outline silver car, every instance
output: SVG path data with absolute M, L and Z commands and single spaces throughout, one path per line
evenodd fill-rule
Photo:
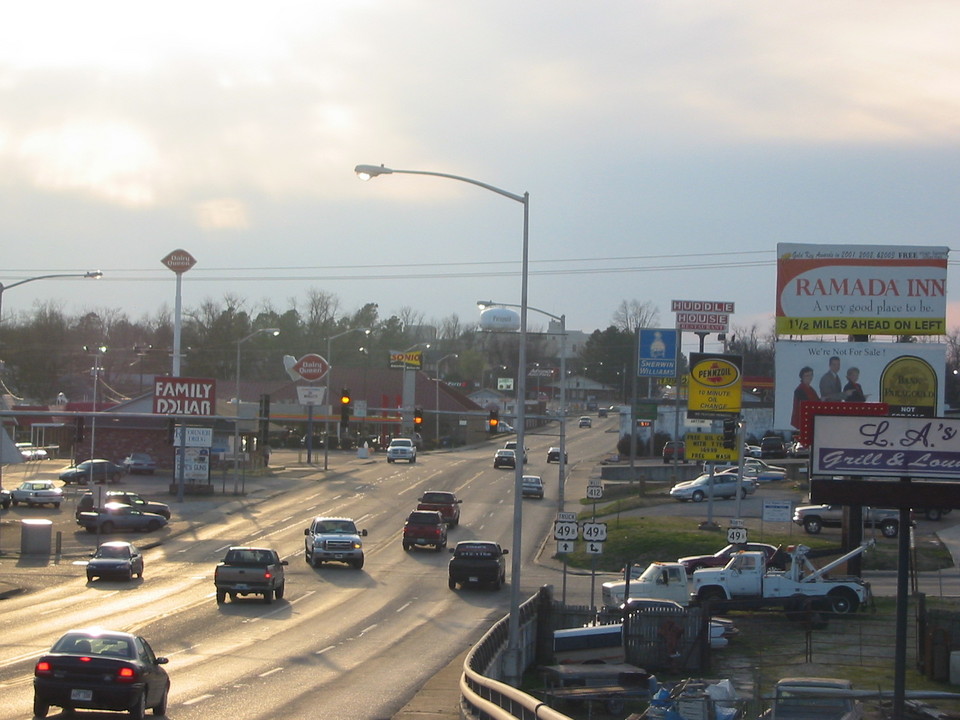
M 737 496 L 738 474 L 730 471 L 716 474 L 711 477 L 709 473 L 705 473 L 692 480 L 676 484 L 669 492 L 670 496 L 682 502 L 690 501 L 701 502 L 712 495 L 715 499 L 724 498 L 733 498 Z M 755 492 L 757 487 L 756 481 L 746 477 L 742 481 L 740 491 L 742 498 Z
M 143 512 L 125 504 L 120 503 L 108 502 L 99 511 L 79 512 L 76 522 L 90 532 L 95 532 L 99 529 L 103 533 L 108 534 L 116 530 L 133 530 L 147 532 L 159 530 L 168 524 L 168 520 L 161 515 L 153 513 Z
M 22 503 L 29 506 L 38 506 L 48 504 L 58 509 L 62 501 L 62 489 L 54 484 L 52 480 L 33 480 L 24 482 L 19 486 L 11 491 L 11 502 L 14 507 Z

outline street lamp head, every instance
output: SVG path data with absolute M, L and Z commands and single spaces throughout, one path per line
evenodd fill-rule
M 382 174 L 392 174 L 393 170 L 385 167 L 381 164 L 380 166 L 360 164 L 355 167 L 355 172 L 360 179 L 365 181 Z
M 89 271 L 85 273 L 83 277 L 93 279 L 99 279 L 103 277 L 103 272 L 99 270 Z
M 279 335 L 281 331 L 277 328 L 269 328 L 265 330 L 262 332 L 268 333 L 275 337 Z
M 488 307 L 492 307 L 494 304 L 492 300 L 478 300 L 476 303 L 479 309 L 483 310 Z

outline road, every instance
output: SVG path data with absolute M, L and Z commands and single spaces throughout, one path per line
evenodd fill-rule
M 447 553 L 401 550 L 400 531 L 404 519 L 424 489 L 453 490 L 463 499 L 461 525 L 450 532 L 450 542 L 473 538 L 494 539 L 509 548 L 512 541 L 513 471 L 492 468 L 492 447 L 423 455 L 415 465 L 387 464 L 383 458 L 352 462 L 347 470 L 296 482 L 286 491 L 257 504 L 243 504 L 214 522 L 186 522 L 175 517 L 169 530 L 129 537 L 147 549 L 144 580 L 85 582 L 82 556 L 58 564 L 33 567 L 3 559 L 4 573 L 17 573 L 31 591 L 5 600 L 0 626 L 0 685 L 4 699 L 0 720 L 31 716 L 33 661 L 67 629 L 96 625 L 136 632 L 148 639 L 159 654 L 167 656 L 172 683 L 169 716 L 182 720 L 205 718 L 244 720 L 284 717 L 387 719 L 435 672 L 479 638 L 492 622 L 508 612 L 509 588 L 497 593 L 486 590 L 449 591 L 446 582 Z M 275 547 L 289 563 L 285 598 L 268 606 L 257 598 L 216 606 L 212 578 L 214 566 L 231 544 L 260 544 Z M 542 583 L 561 584 L 558 571 L 533 564 L 540 544 L 549 531 L 556 511 L 558 465 L 545 463 L 547 448 L 557 437 L 528 435 L 530 462 L 526 471 L 545 476 L 546 500 L 524 500 L 524 556 L 521 597 L 533 594 Z M 366 563 L 362 572 L 333 564 L 313 569 L 304 561 L 303 531 L 314 514 L 351 516 L 370 533 L 365 541 Z M 55 518 L 68 547 L 94 546 L 95 537 L 76 530 L 69 501 L 59 511 L 19 508 L 3 512 Z M 598 429 L 569 429 L 569 458 L 595 462 L 612 443 L 596 443 Z M 568 583 L 568 600 L 582 602 L 589 600 L 589 578 L 577 577 Z M 105 712 L 86 716 L 116 717 Z

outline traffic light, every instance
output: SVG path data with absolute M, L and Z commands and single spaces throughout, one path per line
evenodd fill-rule
M 414 410 L 414 427 L 415 431 L 419 432 L 421 430 L 423 421 L 423 409 L 417 406 Z
M 727 419 L 723 421 L 723 437 L 722 444 L 724 449 L 735 449 L 737 440 L 738 422 L 736 419 Z
M 348 427 L 352 408 L 350 390 L 347 388 L 342 388 L 340 401 L 341 405 L 341 418 L 340 423 L 342 428 L 346 429 Z
M 85 430 L 85 420 L 83 416 L 77 416 L 75 419 L 75 441 L 79 443 L 84 440 Z
M 498 410 L 490 410 L 488 420 L 488 432 L 492 434 L 497 432 L 499 424 Z

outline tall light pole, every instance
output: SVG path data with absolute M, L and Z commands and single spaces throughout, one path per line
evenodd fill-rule
M 324 471 L 328 469 L 329 448 L 330 434 L 330 422 L 329 418 L 333 411 L 333 406 L 330 394 L 330 375 L 332 371 L 332 341 L 338 338 L 354 332 L 362 332 L 369 337 L 371 330 L 368 328 L 353 328 L 328 337 L 327 342 L 327 354 L 325 358 L 328 365 L 325 393 L 327 403 L 330 411 L 327 415 L 325 426 L 324 451 Z
M 458 354 L 454 353 L 443 356 L 436 363 L 437 376 L 435 379 L 436 385 L 435 410 L 436 432 L 436 443 L 438 450 L 440 446 L 440 423 L 439 400 L 440 368 L 442 362 L 450 358 L 459 358 Z
M 431 347 L 430 343 L 423 342 L 417 343 L 402 351 L 403 359 L 401 397 L 401 427 L 403 432 L 413 424 L 411 419 L 416 403 L 416 375 L 414 375 L 412 386 L 409 393 L 407 386 L 407 369 L 406 354 L 420 347 L 427 349 Z M 411 437 L 416 434 L 416 428 L 412 428 Z
M 261 328 L 250 333 L 236 342 L 237 349 L 236 356 L 235 396 L 234 401 L 236 405 L 236 418 L 234 426 L 234 495 L 239 494 L 239 466 L 240 434 L 239 430 L 241 401 L 240 390 L 241 356 L 241 347 L 243 343 L 260 334 L 270 334 L 275 337 L 280 334 L 279 328 Z
M 90 440 L 90 460 L 92 461 L 95 456 L 95 441 L 97 404 L 99 377 L 101 368 L 100 363 L 101 357 L 107 350 L 106 345 L 96 346 L 97 347 L 84 346 L 85 351 L 91 353 L 94 360 L 94 365 L 91 369 L 91 374 L 93 378 L 93 384 L 92 407 L 94 415 L 91 417 Z M 93 463 L 91 461 L 90 465 L 90 483 L 92 488 L 93 476 Z
M 565 508 L 565 477 L 566 455 L 565 443 L 566 409 L 566 338 L 565 315 L 558 316 L 538 308 L 528 306 L 528 310 L 535 311 L 560 323 L 561 344 L 560 355 L 560 407 L 559 444 L 560 451 L 558 489 L 558 511 L 563 512 Z M 489 300 L 477 301 L 478 308 L 482 309 L 495 306 L 504 307 L 517 307 L 519 306 L 506 303 L 499 303 Z
M 508 643 L 504 661 L 503 677 L 510 685 L 519 686 L 522 676 L 519 625 L 520 583 L 522 562 L 521 551 L 522 529 L 522 487 L 523 463 L 517 461 L 515 475 L 510 600 L 510 610 L 508 626 Z M 519 368 L 526 368 L 529 213 L 529 192 L 519 195 L 473 179 L 450 174 L 429 171 L 399 170 L 373 165 L 357 165 L 355 171 L 360 178 L 366 180 L 384 174 L 410 174 L 440 177 L 475 185 L 522 204 L 523 210 L 520 327 Z M 518 378 L 518 402 L 516 434 L 519 452 L 524 448 L 526 385 L 525 371 Z

